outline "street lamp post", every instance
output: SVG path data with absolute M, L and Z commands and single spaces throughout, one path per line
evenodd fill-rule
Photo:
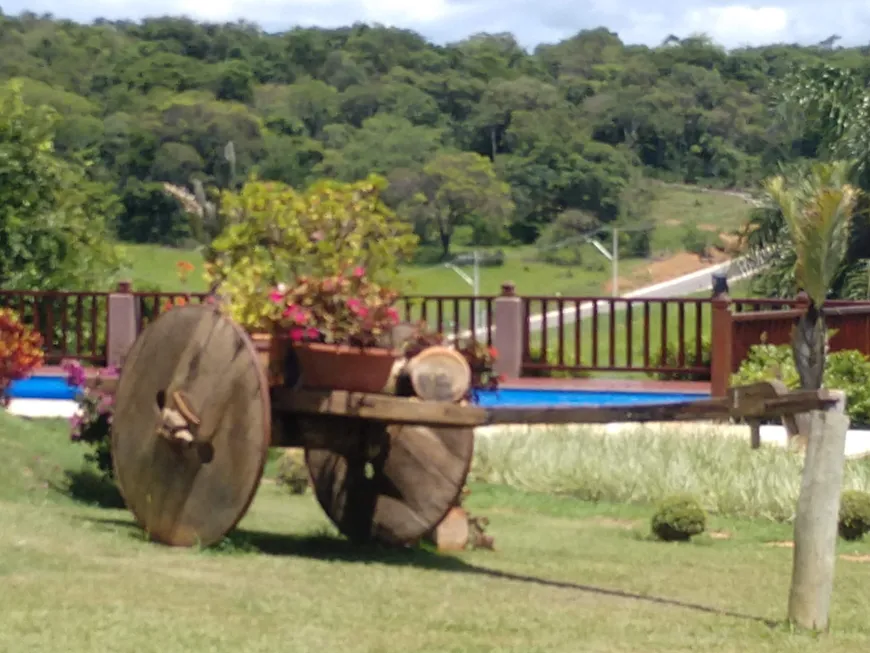
M 473 295 L 472 306 L 472 310 L 475 317 L 475 331 L 482 326 L 482 317 L 479 310 L 477 298 L 480 296 L 480 287 L 479 252 L 475 249 L 472 253 L 472 275 L 470 276 L 455 264 L 451 262 L 444 263 L 444 266 L 450 268 L 466 282 L 471 286 Z M 462 260 L 459 256 L 456 260 Z

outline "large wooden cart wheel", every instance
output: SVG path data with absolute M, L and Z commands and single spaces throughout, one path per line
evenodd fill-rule
M 347 417 L 299 417 L 297 425 L 306 443 L 306 461 L 317 499 L 326 513 L 344 535 L 357 543 L 373 540 L 392 545 L 407 545 L 415 543 L 434 528 L 445 516 L 457 500 L 467 477 L 473 453 L 473 430 L 468 428 L 451 428 L 393 424 Z
M 177 546 L 209 545 L 218 541 L 240 521 L 252 501 L 262 475 L 270 442 L 270 410 L 268 385 L 251 340 L 242 329 L 211 306 L 193 305 L 173 308 L 156 319 L 140 335 L 129 352 L 118 381 L 112 428 L 112 453 L 116 479 L 126 504 L 151 539 Z

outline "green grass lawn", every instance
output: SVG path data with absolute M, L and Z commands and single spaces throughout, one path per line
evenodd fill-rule
M 290 652 L 340 651 L 344 653 L 627 652 L 864 652 L 870 633 L 866 612 L 870 563 L 838 559 L 830 634 L 822 637 L 794 634 L 783 624 L 792 562 L 791 550 L 769 544 L 791 538 L 787 524 L 712 517 L 708 533 L 687 544 L 663 544 L 646 538 L 651 509 L 643 505 L 616 505 L 520 491 L 505 486 L 475 483 L 467 504 L 473 513 L 488 516 L 497 551 L 472 551 L 449 555 L 422 549 L 395 551 L 353 547 L 337 535 L 309 495 L 290 497 L 267 477 L 241 527 L 214 550 L 172 549 L 146 542 L 126 511 L 87 504 L 68 491 L 64 475 L 79 468 L 83 447 L 69 443 L 63 422 L 29 421 L 0 414 L 0 472 L 5 480 L 0 487 L 0 650 L 10 653 L 94 653 L 196 653 L 201 651 Z M 870 544 L 840 545 L 841 554 L 868 555 Z
M 682 239 L 686 224 L 693 224 L 702 230 L 708 232 L 715 245 L 717 234 L 733 232 L 745 224 L 749 217 L 752 208 L 743 198 L 716 191 L 704 191 L 691 186 L 654 185 L 655 192 L 648 211 L 648 219 L 657 225 L 652 240 L 652 247 L 655 252 L 677 252 L 683 250 Z

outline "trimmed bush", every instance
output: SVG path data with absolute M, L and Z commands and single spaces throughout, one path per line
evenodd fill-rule
M 309 482 L 309 476 L 304 457 L 304 450 L 299 448 L 288 448 L 280 458 L 276 475 L 276 484 L 286 487 L 291 494 L 304 494 L 308 488 Z
M 651 521 L 651 528 L 654 535 L 663 541 L 687 541 L 693 536 L 704 532 L 706 525 L 706 514 L 702 507 L 696 499 L 689 495 L 673 495 L 664 499 L 659 505 Z
M 854 490 L 849 490 L 842 493 L 840 506 L 838 528 L 840 536 L 846 540 L 853 541 L 862 539 L 864 535 L 870 531 L 870 493 Z

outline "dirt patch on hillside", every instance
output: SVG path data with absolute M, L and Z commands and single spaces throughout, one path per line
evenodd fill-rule
M 728 255 L 724 252 L 711 248 L 708 259 L 703 260 L 696 255 L 685 252 L 657 261 L 651 261 L 646 265 L 637 266 L 630 276 L 621 276 L 619 280 L 619 288 L 620 294 L 662 282 L 694 272 L 729 259 Z M 605 294 L 611 293 L 612 281 L 608 281 L 603 284 Z

